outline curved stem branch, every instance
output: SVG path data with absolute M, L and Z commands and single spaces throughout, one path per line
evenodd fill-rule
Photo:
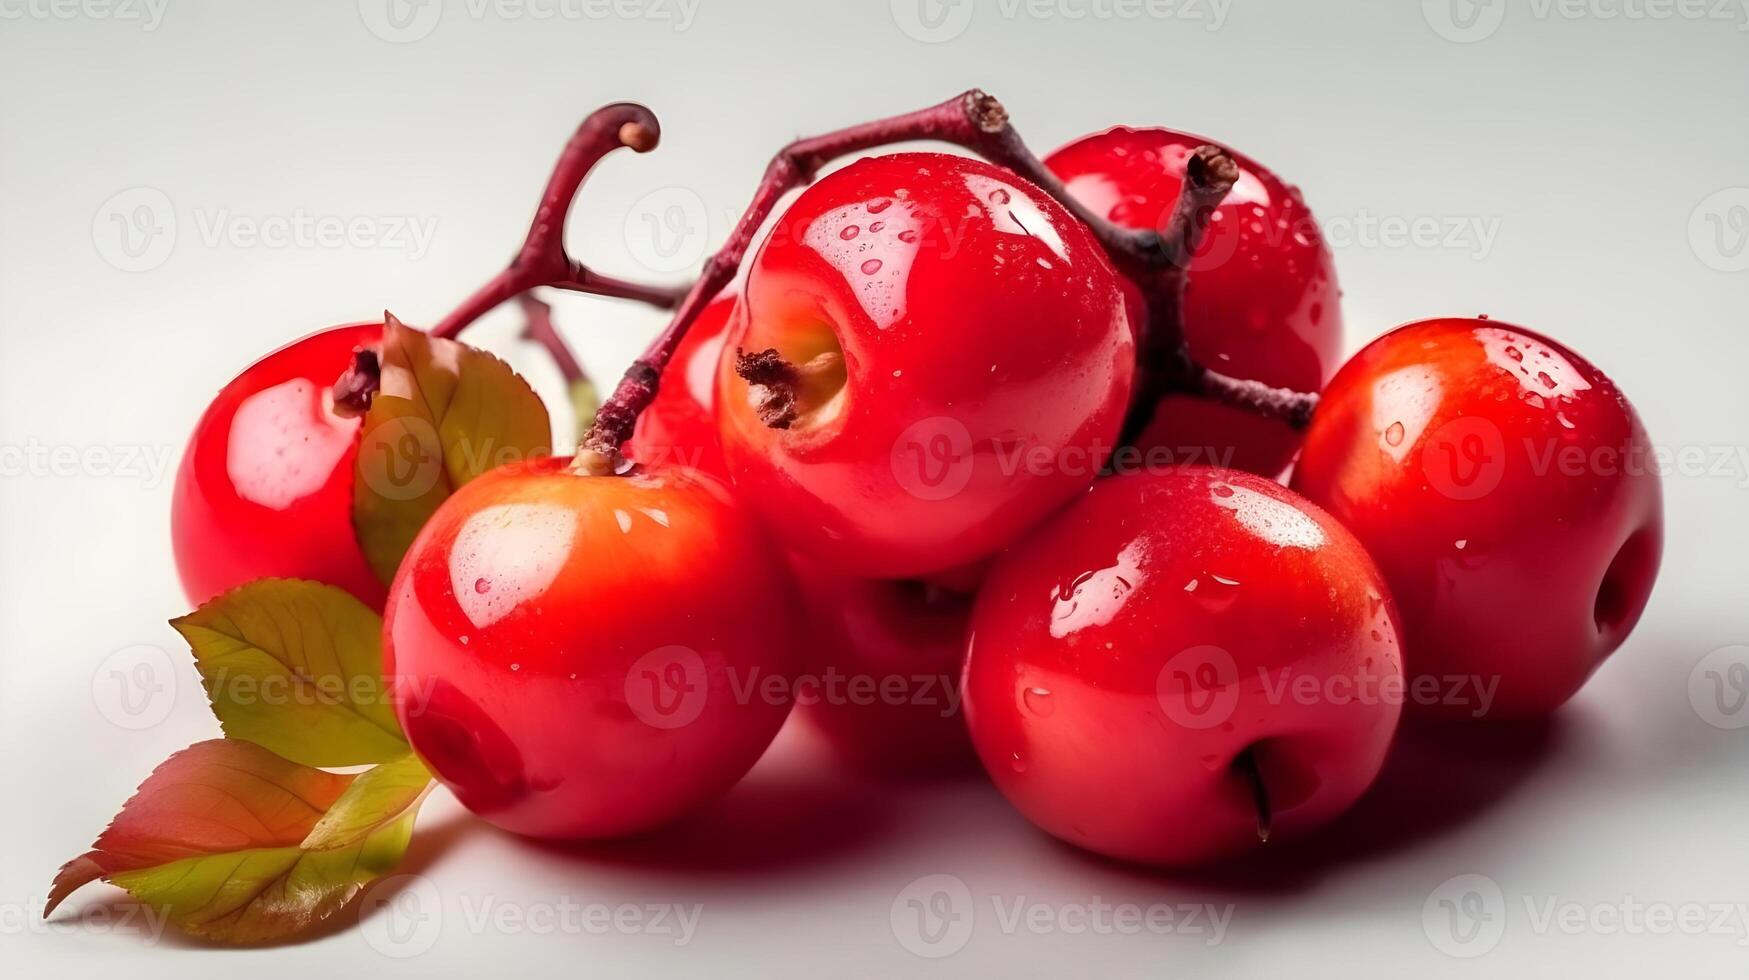
M 1255 380 L 1235 378 L 1197 365 L 1190 365 L 1191 375 L 1183 381 L 1190 392 L 1230 406 L 1245 409 L 1263 417 L 1277 419 L 1300 432 L 1308 427 L 1319 400 L 1319 394 L 1269 386 Z
M 587 381 L 587 374 L 569 346 L 558 332 L 553 322 L 551 306 L 530 292 L 518 295 L 518 302 L 525 319 L 521 339 L 536 343 L 546 351 L 555 363 L 566 383 L 571 384 Z
M 541 198 L 524 243 L 510 265 L 464 301 L 429 332 L 434 336 L 450 338 L 496 306 L 535 287 L 546 286 L 644 302 L 662 308 L 672 308 L 683 294 L 679 288 L 641 284 L 595 273 L 566 253 L 563 242 L 565 220 L 579 187 L 598 161 L 613 150 L 627 146 L 640 154 L 656 147 L 661 132 L 656 117 L 646 107 L 633 103 L 615 103 L 592 112 L 579 126 L 563 149 Z

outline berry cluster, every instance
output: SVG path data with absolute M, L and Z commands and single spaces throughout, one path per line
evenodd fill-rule
M 620 103 L 592 114 L 564 151 L 522 251 L 508 268 L 427 335 L 394 321 L 334 327 L 273 353 L 228 384 L 198 424 L 175 486 L 174 549 L 189 599 L 210 606 L 264 597 L 262 579 L 323 583 L 382 613 L 380 664 L 406 745 L 468 808 L 504 828 L 538 837 L 595 838 L 643 832 L 698 809 L 748 772 L 798 702 L 805 719 L 850 765 L 902 773 L 958 767 L 975 759 L 1025 816 L 1059 838 L 1119 858 L 1173 867 L 1225 859 L 1329 823 L 1354 803 L 1380 771 L 1402 717 L 1514 719 L 1551 713 L 1621 644 L 1647 603 L 1662 547 L 1661 488 L 1649 469 L 1562 463 L 1646 456 L 1647 433 L 1611 379 L 1553 339 L 1488 318 L 1427 320 L 1390 331 L 1338 369 L 1343 324 L 1332 258 L 1298 190 L 1249 158 L 1168 129 L 1110 129 L 1037 159 L 995 101 L 976 90 L 928 109 L 793 143 L 775 157 L 744 216 L 690 289 L 647 286 L 603 277 L 566 256 L 560 238 L 569 203 L 596 160 L 614 148 L 653 149 L 658 125 L 643 107 Z M 483 313 L 517 296 L 581 392 L 585 383 L 529 289 L 571 289 L 673 308 L 673 319 L 604 402 L 573 457 L 547 455 L 544 408 L 506 367 L 452 339 Z M 814 182 L 827 163 L 910 139 L 943 141 L 970 152 L 868 155 Z M 83 880 L 128 862 L 100 843 Z M 323 658 L 301 657 L 306 682 Z

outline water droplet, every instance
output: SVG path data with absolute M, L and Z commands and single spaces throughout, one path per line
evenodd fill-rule
M 1405 437 L 1405 427 L 1400 421 L 1398 422 L 1393 422 L 1387 429 L 1384 435 L 1385 442 L 1389 445 L 1394 447 L 1401 445 Z
M 1054 711 L 1054 704 L 1051 699 L 1051 692 L 1047 689 L 1035 687 L 1028 687 L 1023 693 L 1023 702 L 1028 710 L 1041 717 L 1048 717 Z
M 510 670 L 514 672 L 521 670 L 521 665 L 518 663 L 512 663 L 509 667 Z
M 844 227 L 839 233 L 840 238 L 847 241 L 856 238 L 860 232 L 860 228 L 856 225 L 852 224 Z
M 1467 547 L 1468 541 L 1467 539 L 1459 539 L 1454 542 L 1454 546 L 1459 550 L 1463 550 Z
M 873 275 L 881 269 L 882 263 L 880 259 L 868 259 L 861 264 L 860 269 L 866 275 Z
M 1011 753 L 1010 766 L 1013 772 L 1018 774 L 1027 772 L 1027 763 L 1018 752 Z

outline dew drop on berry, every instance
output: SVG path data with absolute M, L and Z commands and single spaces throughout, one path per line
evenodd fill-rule
M 1401 445 L 1405 437 L 1405 427 L 1400 421 L 1398 422 L 1393 422 L 1387 429 L 1384 435 L 1385 440 L 1387 444 L 1394 447 Z

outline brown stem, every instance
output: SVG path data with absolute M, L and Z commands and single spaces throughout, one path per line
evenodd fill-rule
M 1253 746 L 1245 749 L 1232 763 L 1232 769 L 1246 779 L 1249 785 L 1257 818 L 1257 835 L 1260 842 L 1267 842 L 1271 836 L 1273 819 L 1271 802 L 1259 768 Z
M 1161 243 L 1167 263 L 1179 271 L 1188 269 L 1214 214 L 1241 174 L 1239 166 L 1225 150 L 1209 143 L 1197 148 L 1188 159 L 1179 196 L 1161 231 Z
M 563 245 L 564 224 L 577 190 L 598 161 L 613 150 L 626 146 L 641 154 L 656 147 L 661 132 L 656 117 L 646 107 L 633 103 L 615 103 L 592 112 L 579 126 L 563 150 L 550 177 L 522 247 L 507 268 L 473 294 L 429 332 L 436 337 L 452 337 L 494 307 L 533 288 L 544 286 L 639 301 L 671 310 L 683 294 L 680 288 L 635 283 L 599 274 L 569 256 Z
M 1308 427 L 1319 401 L 1319 394 L 1269 386 L 1259 381 L 1231 377 L 1193 363 L 1188 369 L 1192 373 L 1184 380 L 1189 392 L 1232 406 L 1248 410 L 1261 416 L 1280 420 L 1299 432 Z
M 526 320 L 520 339 L 536 343 L 546 350 L 557 366 L 567 385 L 589 380 L 586 373 L 569 346 L 558 332 L 553 322 L 551 306 L 531 292 L 521 294 L 517 300 Z
M 1239 177 L 1239 166 L 1226 151 L 1212 145 L 1202 145 L 1189 156 L 1179 196 L 1162 225 L 1160 254 L 1167 260 L 1164 266 L 1131 277 L 1143 294 L 1146 310 L 1138 343 L 1137 383 L 1119 442 L 1134 445 L 1152 421 L 1163 398 L 1174 390 L 1205 394 L 1192 380 L 1205 370 L 1193 361 L 1186 343 L 1183 316 L 1187 272 L 1218 207 Z

